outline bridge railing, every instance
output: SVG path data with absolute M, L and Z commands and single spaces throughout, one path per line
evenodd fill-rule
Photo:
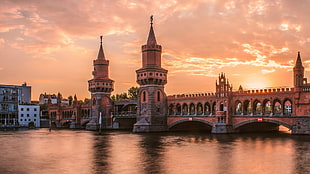
M 112 113 L 112 117 L 133 117 L 137 115 L 137 112 L 135 111 L 122 111 L 124 112 L 120 112 Z
M 209 93 L 200 93 L 184 94 L 180 94 L 172 95 L 168 96 L 168 99 L 173 99 L 186 98 L 190 98 L 205 97 L 214 97 L 215 95 L 215 93 L 211 92 L 207 92 Z
M 289 92 L 293 92 L 294 90 L 294 88 L 288 87 L 283 87 L 279 88 L 273 88 L 257 89 L 250 89 L 246 90 L 234 91 L 234 93 L 248 94 L 252 94 L 267 93 L 274 93 Z

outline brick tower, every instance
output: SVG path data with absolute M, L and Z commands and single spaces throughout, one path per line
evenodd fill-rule
M 298 52 L 296 63 L 293 69 L 294 77 L 293 76 L 294 80 L 294 86 L 295 88 L 299 88 L 300 87 L 304 85 L 302 84 L 307 84 L 306 79 L 304 77 L 304 67 L 303 67 L 300 55 L 300 52 Z
M 112 101 L 110 97 L 111 93 L 114 89 L 114 82 L 113 80 L 109 78 L 109 60 L 106 60 L 105 57 L 102 44 L 102 36 L 100 36 L 100 46 L 98 55 L 97 59 L 93 61 L 94 71 L 92 72 L 93 76 L 93 78 L 92 79 L 88 81 L 89 86 L 89 90 L 91 93 L 91 108 L 90 110 L 91 114 L 91 118 L 90 122 L 86 125 L 86 129 L 89 130 L 97 130 L 99 127 L 99 116 L 101 112 L 102 118 L 102 127 L 105 128 L 109 127 L 111 124 L 111 117 Z
M 162 49 L 161 45 L 157 44 L 155 36 L 153 29 L 153 17 L 151 16 L 151 24 L 147 42 L 147 44 L 142 46 L 142 68 L 136 70 L 137 78 L 137 82 L 140 86 L 140 92 L 139 90 L 138 100 L 137 121 L 134 126 L 133 131 L 136 132 L 152 132 L 167 131 L 167 97 L 164 91 L 164 86 L 167 82 L 167 71 L 161 67 L 161 55 Z

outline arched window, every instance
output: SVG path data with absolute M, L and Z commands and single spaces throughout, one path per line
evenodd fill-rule
M 195 115 L 195 106 L 192 102 L 190 105 L 190 115 Z
M 241 115 L 242 111 L 242 103 L 240 101 L 236 101 L 235 110 L 235 114 L 237 115 Z
M 160 97 L 161 99 L 160 94 L 161 94 L 160 91 L 157 91 L 157 101 L 160 102 Z
M 203 111 L 203 108 L 201 103 L 198 103 L 197 106 L 197 115 L 202 115 Z
M 183 115 L 187 115 L 188 113 L 188 106 L 185 102 L 182 107 L 182 113 Z
M 143 91 L 143 102 L 147 101 L 146 100 L 146 91 Z
M 96 100 L 97 99 L 93 98 L 93 103 L 92 101 L 93 106 L 96 105 Z
M 265 108 L 263 108 L 264 114 L 265 115 L 270 115 L 271 111 L 271 102 L 269 100 L 265 100 L 264 103 L 263 107 Z
M 174 110 L 173 112 L 174 106 L 175 105 L 171 104 L 169 106 L 168 115 L 174 115 Z
M 182 106 L 178 103 L 176 106 L 176 115 L 180 115 L 182 110 L 181 107 Z
M 251 113 L 251 108 L 252 110 L 251 106 L 251 102 L 249 100 L 245 100 L 247 101 L 244 101 L 244 113 L 242 114 L 246 115 L 250 115 Z
M 262 106 L 260 105 L 262 105 L 260 101 L 258 100 L 257 100 L 253 103 L 254 105 L 253 106 L 254 110 L 254 114 L 256 115 L 260 115 L 262 112 Z
M 210 105 L 207 101 L 204 106 L 204 114 L 206 115 L 210 115 L 210 109 L 211 111 Z
M 273 109 L 274 115 L 281 115 L 282 111 L 282 108 L 280 100 L 276 99 L 275 101 L 274 99 L 274 105 L 273 106 L 274 108 Z
M 224 111 L 224 105 L 222 101 L 220 104 L 220 111 Z
M 213 102 L 212 109 L 212 115 L 216 115 L 216 102 Z
M 284 106 L 284 113 L 283 114 L 288 116 L 292 115 L 292 103 L 288 98 L 286 101 L 285 99 Z

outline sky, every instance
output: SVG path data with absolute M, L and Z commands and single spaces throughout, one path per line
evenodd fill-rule
M 153 26 L 158 44 L 162 45 L 162 67 L 168 70 L 168 82 L 164 89 L 168 95 L 177 94 L 215 92 L 215 83 L 219 74 L 223 71 L 236 91 L 240 84 L 246 89 L 293 86 L 293 74 L 292 70 L 299 50 L 306 71 L 310 70 L 310 9 L 310 0 L 304 0 L 198 0 L 92 0 L 52 0 L 1 0 L 0 12 L 0 84 L 20 85 L 25 82 L 32 87 L 32 100 L 38 100 L 40 93 L 46 93 L 51 94 L 60 92 L 65 97 L 76 95 L 78 99 L 89 98 L 88 81 L 92 78 L 93 60 L 97 58 L 101 34 L 103 39 L 105 57 L 110 61 L 110 77 L 115 83 L 113 94 L 125 92 L 132 86 L 137 86 L 135 70 L 141 68 L 141 48 L 146 42 L 150 26 L 150 15 L 154 16 Z

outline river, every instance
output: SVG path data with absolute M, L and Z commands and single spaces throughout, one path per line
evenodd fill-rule
M 310 136 L 304 136 L 292 135 L 284 133 L 259 133 L 237 134 L 212 134 L 193 132 L 188 133 L 180 132 L 153 133 L 147 134 L 136 134 L 124 131 L 111 131 L 103 132 L 101 136 L 96 132 L 80 130 L 53 130 L 50 132 L 46 129 L 35 129 L 33 130 L 9 131 L 0 131 L 0 173 L 3 174 L 74 174 L 94 174 L 98 173 L 125 174 L 154 174 L 158 173 L 163 174 L 231 174 L 263 174 L 261 173 L 279 174 L 310 173 Z

